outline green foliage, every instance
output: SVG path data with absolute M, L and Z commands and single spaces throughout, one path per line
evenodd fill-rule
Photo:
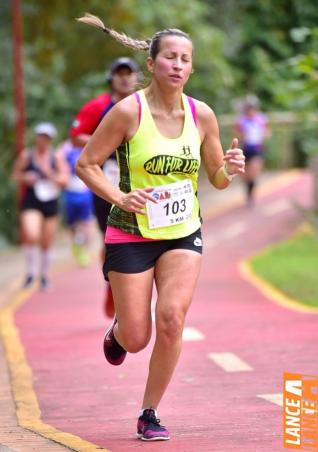
M 291 29 L 291 33 L 292 39 L 304 45 L 305 41 L 307 45 L 305 53 L 300 53 L 286 61 L 288 67 L 292 78 L 286 81 L 286 86 L 288 95 L 281 94 L 279 97 L 283 104 L 302 113 L 302 128 L 298 131 L 296 136 L 302 150 L 309 156 L 318 154 L 318 148 L 317 144 L 318 140 L 317 122 L 317 118 L 314 118 L 312 112 L 316 112 L 318 97 L 318 27 L 309 28 L 305 27 Z
M 318 18 L 318 11 L 315 4 L 310 1 L 290 0 L 266 1 L 242 0 L 236 3 L 236 17 L 239 17 L 239 28 L 241 32 L 237 45 L 231 59 L 242 71 L 242 81 L 248 89 L 257 93 L 260 97 L 266 109 L 293 108 L 293 104 L 290 89 L 299 78 L 291 70 L 290 62 L 308 52 L 310 44 L 307 38 L 307 30 L 316 25 Z
M 18 225 L 17 216 L 17 199 L 15 185 L 10 179 L 10 175 L 12 164 L 12 155 L 8 152 L 4 152 L 1 159 L 0 172 L 1 187 L 0 194 L 0 208 L 1 212 L 0 217 L 0 248 L 2 247 L 3 243 L 16 241 L 18 233 L 17 223 Z
M 283 104 L 301 111 L 315 111 L 318 99 L 318 27 L 309 28 L 303 28 L 291 29 L 291 35 L 296 42 L 307 43 L 306 53 L 299 53 L 283 62 L 282 64 L 288 69 L 290 76 L 286 83 L 286 90 L 276 96 Z
M 12 64 L 11 55 L 11 42 L 8 38 L 8 34 L 10 29 L 10 24 L 7 19 L 8 17 L 8 4 L 2 6 L 3 10 L 0 16 L 0 54 L 1 66 L 0 89 L 0 115 L 1 119 L 0 134 L 0 140 L 1 144 L 0 153 L 1 157 L 0 174 L 0 248 L 5 240 L 13 241 L 16 237 L 16 211 L 15 206 L 16 200 L 14 186 L 10 179 L 10 175 L 12 164 L 14 158 L 15 146 L 13 130 L 14 120 L 14 110 L 12 100 L 12 79 L 11 68 Z

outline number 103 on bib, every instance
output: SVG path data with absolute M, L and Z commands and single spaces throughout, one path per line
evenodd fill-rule
M 194 203 L 194 194 L 191 180 L 186 180 L 166 185 L 158 186 L 154 187 L 152 195 L 157 202 L 156 204 L 150 201 L 146 204 L 149 228 L 152 229 L 163 227 L 168 227 L 179 223 L 183 223 L 191 217 Z

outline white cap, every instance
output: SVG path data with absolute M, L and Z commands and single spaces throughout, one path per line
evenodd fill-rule
M 34 132 L 37 134 L 43 134 L 53 139 L 57 134 L 57 131 L 55 127 L 52 123 L 46 122 L 41 122 L 43 123 L 39 123 L 34 129 Z
M 250 94 L 246 96 L 245 101 L 245 108 L 259 108 L 260 103 L 258 98 L 257 96 L 253 94 Z

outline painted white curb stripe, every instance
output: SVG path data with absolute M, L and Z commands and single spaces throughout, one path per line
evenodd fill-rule
M 232 353 L 227 352 L 225 353 L 211 353 L 207 356 L 225 371 L 230 372 L 249 371 L 253 370 L 252 367 L 242 360 L 236 355 Z

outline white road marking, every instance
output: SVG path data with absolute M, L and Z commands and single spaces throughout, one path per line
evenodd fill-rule
M 204 334 L 199 331 L 198 329 L 191 327 L 185 327 L 183 331 L 183 333 L 182 337 L 183 341 L 200 341 L 205 339 L 205 338 Z
M 207 356 L 224 370 L 228 372 L 250 371 L 254 369 L 242 360 L 235 354 L 228 352 L 224 353 L 211 353 Z
M 230 239 L 233 238 L 242 233 L 246 230 L 246 226 L 244 222 L 242 220 L 241 222 L 237 222 L 231 225 L 224 229 L 222 233 L 222 237 L 226 239 Z
M 289 208 L 290 204 L 288 200 L 284 198 L 271 202 L 270 204 L 264 205 L 261 209 L 261 213 L 265 216 L 271 216 L 281 212 Z
M 200 341 L 205 339 L 205 338 L 204 334 L 199 331 L 198 329 L 191 327 L 184 327 L 182 338 L 182 340 L 186 342 L 195 341 Z M 155 311 L 152 311 L 151 314 L 152 318 L 152 322 L 155 323 Z
M 283 407 L 283 394 L 281 393 L 277 393 L 275 394 L 267 394 L 257 395 L 257 397 L 264 399 L 279 406 Z

